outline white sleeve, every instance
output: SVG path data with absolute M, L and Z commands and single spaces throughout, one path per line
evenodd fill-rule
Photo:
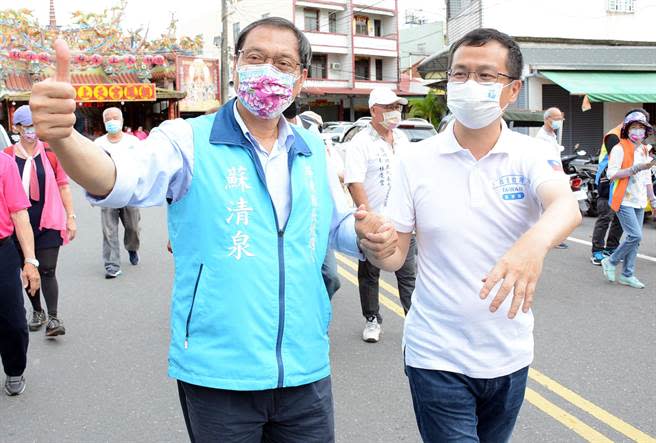
M 415 212 L 413 196 L 413 192 L 406 171 L 405 161 L 400 158 L 398 163 L 397 174 L 392 183 L 389 200 L 385 211 L 385 215 L 394 225 L 397 232 L 410 233 L 415 229 Z
M 608 178 L 613 177 L 621 168 L 623 160 L 623 154 L 624 154 L 622 146 L 619 144 L 612 148 L 610 152 L 607 170 L 606 174 Z
M 177 202 L 187 191 L 191 182 L 193 171 L 193 131 L 190 125 L 182 119 L 163 122 L 159 127 L 152 130 L 148 138 L 142 141 L 137 140 L 133 149 L 116 149 L 110 153 L 116 167 L 116 181 L 110 194 L 101 199 L 87 194 L 88 199 L 93 205 L 118 208 L 127 206 L 144 207 L 161 205 L 168 200 Z
M 570 180 L 563 170 L 561 160 L 555 158 L 549 151 L 539 150 L 526 153 L 523 157 L 523 161 L 525 162 L 524 169 L 526 171 L 532 192 L 534 196 L 538 196 L 538 188 L 545 182 L 556 180 Z
M 366 175 L 368 159 L 366 153 L 366 147 L 356 138 L 349 143 L 345 150 L 344 182 L 345 184 L 356 183 L 364 183 Z

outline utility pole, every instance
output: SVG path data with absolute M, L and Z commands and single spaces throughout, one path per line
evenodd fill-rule
M 228 18 L 229 14 L 228 7 L 228 0 L 221 0 L 222 33 L 221 34 L 221 63 L 220 65 L 221 69 L 220 73 L 221 91 L 221 99 L 222 103 L 226 103 L 228 99 L 229 66 L 228 43 Z

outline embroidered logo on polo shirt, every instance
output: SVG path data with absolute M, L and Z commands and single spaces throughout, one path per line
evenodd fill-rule
M 507 175 L 501 177 L 494 181 L 494 188 L 503 201 L 512 201 L 524 199 L 526 195 L 526 186 L 528 183 L 528 179 L 522 175 Z

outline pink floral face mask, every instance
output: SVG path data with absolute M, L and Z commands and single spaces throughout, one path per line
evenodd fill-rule
M 257 65 L 244 65 L 237 68 L 239 80 L 237 95 L 242 105 L 255 116 L 265 119 L 274 119 L 279 117 L 282 113 L 293 101 L 293 87 L 299 77 L 280 71 L 270 64 L 259 64 Z

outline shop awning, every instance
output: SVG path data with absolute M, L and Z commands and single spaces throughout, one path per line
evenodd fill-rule
M 656 102 L 656 72 L 617 72 L 561 71 L 541 71 L 542 75 L 565 89 L 572 95 L 587 95 L 590 102 L 650 103 Z

